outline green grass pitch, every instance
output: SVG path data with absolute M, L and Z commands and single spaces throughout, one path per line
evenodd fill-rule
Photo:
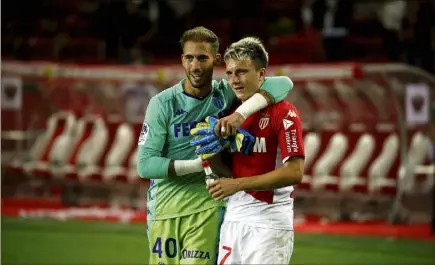
M 147 243 L 145 225 L 95 222 L 32 220 L 27 220 L 11 218 L 3 218 L 1 226 L 1 264 L 7 265 L 20 264 L 54 264 L 58 265 L 69 264 L 97 264 L 101 265 L 124 264 L 147 264 L 149 253 Z M 331 235 L 298 233 L 296 230 L 294 250 L 291 264 L 374 264 L 435 264 L 435 242 L 426 242 L 398 239 L 392 239 L 368 237 L 332 236 Z

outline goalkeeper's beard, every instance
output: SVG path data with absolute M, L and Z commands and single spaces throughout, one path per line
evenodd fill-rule
M 202 77 L 197 81 L 195 81 L 194 75 L 190 73 L 186 73 L 186 75 L 192 87 L 199 90 L 210 89 L 211 87 L 212 78 L 212 74 L 207 73 L 203 73 Z

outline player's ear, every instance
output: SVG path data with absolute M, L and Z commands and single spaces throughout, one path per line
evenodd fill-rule
M 220 53 L 217 53 L 215 59 L 214 65 L 216 65 L 216 66 L 221 64 L 222 62 L 222 57 Z
M 261 68 L 260 71 L 260 81 L 264 81 L 265 80 L 266 70 L 265 68 Z

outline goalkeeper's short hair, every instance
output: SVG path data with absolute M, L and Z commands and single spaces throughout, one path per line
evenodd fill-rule
M 262 42 L 259 38 L 253 37 L 246 37 L 231 44 L 226 50 L 224 56 L 224 61 L 226 62 L 229 60 L 243 60 L 250 59 L 254 62 L 257 69 L 264 68 L 268 67 L 268 53 L 265 48 Z
M 184 44 L 189 41 L 198 42 L 205 42 L 211 44 L 212 47 L 215 53 L 217 53 L 219 49 L 219 39 L 215 33 L 209 29 L 208 29 L 204 27 L 200 26 L 189 30 L 186 30 L 182 35 L 179 42 L 180 42 L 181 47 L 184 51 Z

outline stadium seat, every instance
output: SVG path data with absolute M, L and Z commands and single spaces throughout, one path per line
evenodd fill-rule
M 77 180 L 78 172 L 82 171 L 89 165 L 96 164 L 100 155 L 104 150 L 106 142 L 107 144 L 108 133 L 103 120 L 102 117 L 95 115 L 87 115 L 80 119 L 78 125 L 76 138 L 74 140 L 71 148 L 71 152 L 67 155 L 68 158 L 66 163 L 57 166 L 52 169 L 52 173 L 55 177 L 59 177 L 71 180 Z
M 376 143 L 374 137 L 371 135 L 366 133 L 359 137 L 357 144 L 350 155 L 346 159 L 340 168 L 339 178 L 340 176 L 339 185 L 340 191 L 347 191 L 352 190 L 360 192 L 366 190 L 367 180 L 365 177 L 362 177 L 363 170 L 369 162 L 374 152 Z
M 50 117 L 47 121 L 47 129 L 45 133 L 38 138 L 35 144 L 30 151 L 31 160 L 23 165 L 23 170 L 26 174 L 47 177 L 48 175 L 50 162 L 57 154 L 55 150 L 72 134 L 76 121 L 75 116 L 69 112 L 58 112 Z
M 314 164 L 312 179 L 311 184 L 314 189 L 324 189 L 336 191 L 338 190 L 338 186 L 339 180 L 337 176 L 331 176 L 333 170 L 343 158 L 348 148 L 348 140 L 347 136 L 341 133 L 335 133 L 330 140 L 325 150 L 322 154 L 318 161 Z
M 396 190 L 396 182 L 395 178 L 390 178 L 388 175 L 395 163 L 399 156 L 399 138 L 397 134 L 393 133 L 386 138 L 383 144 L 382 149 L 379 155 L 372 163 L 368 171 L 368 192 L 373 193 L 381 193 L 394 194 Z
M 102 181 L 102 177 L 101 172 L 104 167 L 108 163 L 108 159 L 112 159 L 114 152 L 116 156 L 117 150 L 121 150 L 124 146 L 121 145 L 127 143 L 127 146 L 132 137 L 128 133 L 126 136 L 125 131 L 129 131 L 128 125 L 122 126 L 120 120 L 117 120 L 105 122 L 101 129 L 104 130 L 107 136 L 105 140 L 99 143 L 103 147 L 102 151 L 96 154 L 95 163 L 88 163 L 84 168 L 79 171 L 77 176 L 80 181 Z M 109 162 L 113 162 L 113 160 Z
M 305 158 L 305 168 L 309 168 L 311 167 L 315 157 L 316 157 L 319 151 L 321 144 L 321 140 L 318 134 L 311 132 L 306 134 L 304 138 Z M 307 174 L 304 174 L 302 181 L 302 183 L 298 185 L 298 189 L 302 189 L 307 190 L 310 188 L 311 178 L 311 176 Z
M 124 123 L 116 127 L 116 131 L 114 137 L 109 137 L 109 149 L 107 154 L 103 155 L 103 162 L 98 165 L 89 165 L 83 172 L 79 174 L 79 178 L 83 180 L 103 181 L 107 181 L 112 172 L 117 172 L 118 168 L 124 168 L 123 166 L 128 159 L 135 142 L 134 133 L 131 127 L 128 124 Z M 109 135 L 111 134 L 109 131 Z
M 410 147 L 408 151 L 406 164 L 400 166 L 399 173 L 399 179 L 401 188 L 405 191 L 409 192 L 413 190 L 416 180 L 416 169 L 425 163 L 425 159 L 428 151 L 428 147 L 430 146 L 430 140 L 424 135 L 420 132 L 416 132 L 413 136 L 411 142 Z M 427 177 L 425 181 L 428 181 Z

